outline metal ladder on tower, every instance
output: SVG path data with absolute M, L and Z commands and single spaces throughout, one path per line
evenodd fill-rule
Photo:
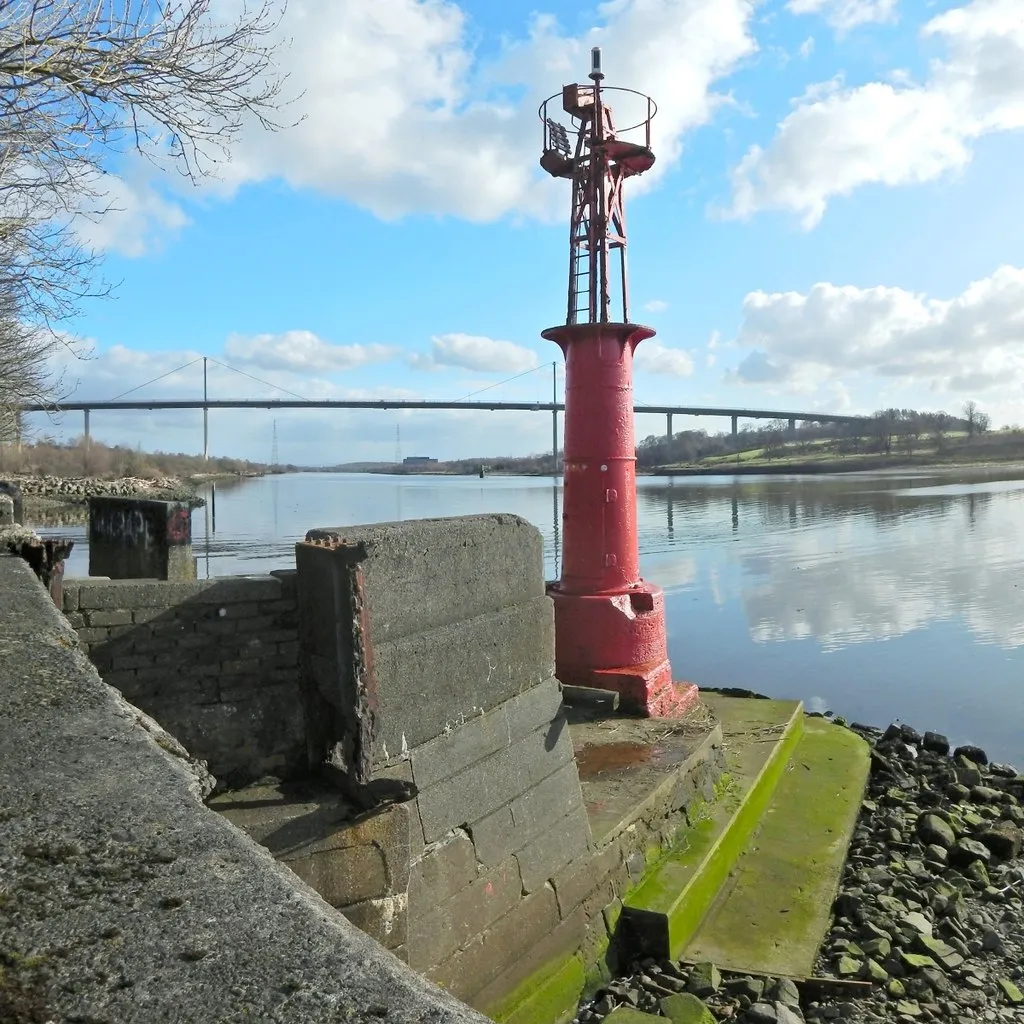
M 570 269 L 570 323 L 581 323 L 580 314 L 584 315 L 583 322 L 589 321 L 591 310 L 591 271 L 590 230 L 592 213 L 587 202 L 587 187 L 590 171 L 590 159 L 583 159 L 573 179 L 574 197 L 573 209 L 579 211 L 579 218 L 575 219 L 571 240 L 572 253 Z

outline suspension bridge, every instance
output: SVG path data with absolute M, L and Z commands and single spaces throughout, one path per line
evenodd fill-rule
M 56 414 L 82 412 L 85 445 L 89 445 L 91 437 L 91 416 L 92 412 L 190 410 L 203 410 L 203 456 L 209 457 L 209 411 L 233 409 L 294 410 L 455 410 L 481 412 L 512 411 L 549 413 L 552 418 L 552 450 L 557 456 L 558 417 L 566 407 L 557 397 L 557 364 L 552 362 L 552 400 L 518 401 L 480 399 L 476 396 L 546 368 L 544 364 L 454 400 L 382 398 L 378 399 L 310 399 L 211 357 L 198 357 L 108 400 L 90 399 L 61 401 L 57 403 L 28 403 L 21 406 L 21 412 Z M 770 420 L 787 422 L 790 434 L 794 432 L 797 422 L 863 424 L 868 417 L 825 412 L 821 410 L 800 411 L 754 408 L 650 404 L 634 402 L 634 415 L 657 415 L 665 417 L 667 439 L 673 437 L 673 417 L 729 418 L 733 436 L 738 434 L 740 420 Z M 231 371 L 287 396 L 283 398 L 210 398 L 208 384 L 208 363 Z M 126 397 L 199 363 L 203 363 L 203 395 L 195 398 L 130 398 Z

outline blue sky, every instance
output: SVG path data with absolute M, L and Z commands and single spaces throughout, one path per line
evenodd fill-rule
M 590 45 L 603 45 L 607 83 L 649 91 L 658 102 L 655 172 L 627 195 L 633 316 L 659 331 L 638 350 L 636 401 L 863 412 L 890 405 L 957 411 L 972 398 L 999 424 L 1024 423 L 1024 22 L 1021 0 L 974 0 L 966 4 L 901 0 L 612 0 L 603 4 L 474 0 L 292 0 L 283 21 L 280 58 L 301 124 L 272 135 L 247 127 L 216 182 L 194 188 L 128 158 L 111 162 L 111 194 L 120 210 L 82 233 L 106 254 L 106 274 L 119 285 L 114 300 L 90 303 L 73 329 L 92 343 L 93 358 L 63 367 L 79 398 L 110 398 L 204 354 L 305 397 L 461 397 L 537 366 L 538 370 L 487 392 L 509 400 L 548 398 L 556 350 L 539 331 L 563 321 L 569 189 L 540 172 L 537 100 L 586 75 Z M 449 457 L 530 453 L 549 446 L 549 420 L 532 414 L 277 413 L 280 459 L 311 464 L 393 457 L 398 426 L 404 452 Z M 92 434 L 106 441 L 191 452 L 202 446 L 199 413 L 133 414 L 94 414 Z M 274 418 L 268 413 L 218 412 L 212 415 L 212 451 L 267 460 Z M 213 365 L 209 374 L 212 397 L 272 397 L 272 389 Z M 201 370 L 197 364 L 137 393 L 154 397 L 200 396 Z M 81 432 L 80 415 L 37 427 L 65 437 Z M 638 437 L 664 430 L 663 420 L 639 417 Z

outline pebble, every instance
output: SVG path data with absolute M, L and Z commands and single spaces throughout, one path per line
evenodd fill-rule
M 1004 1024 L 1024 1022 L 1024 933 L 1024 779 L 1013 766 L 991 765 L 985 751 L 972 745 L 959 746 L 951 753 L 947 737 L 896 723 L 884 731 L 854 726 L 872 745 L 871 774 L 833 911 L 834 917 L 815 974 L 872 985 L 852 996 L 819 989 L 804 991 L 799 981 L 733 974 L 707 962 L 693 967 L 673 961 L 639 963 L 581 1007 L 575 1024 L 597 1024 L 618 1005 L 634 1005 L 654 1014 L 671 998 L 664 991 L 681 991 L 709 1012 L 695 1019 L 743 1024 L 822 1024 L 826 1021 L 850 1021 L 854 1024 L 922 1024 Z

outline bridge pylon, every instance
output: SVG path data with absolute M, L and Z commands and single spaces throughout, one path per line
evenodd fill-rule
M 649 170 L 656 160 L 651 147 L 651 120 L 656 112 L 654 100 L 633 90 L 604 87 L 600 48 L 593 48 L 590 84 L 569 84 L 541 105 L 539 113 L 543 128 L 542 167 L 553 176 L 567 179 L 572 187 L 566 324 L 544 330 L 541 336 L 558 344 L 566 360 L 564 443 L 563 540 L 561 578 L 548 587 L 555 606 L 556 674 L 562 683 L 617 691 L 622 709 L 657 717 L 676 717 L 696 701 L 696 685 L 674 683 L 668 655 L 663 590 L 641 577 L 639 563 L 632 379 L 633 354 L 638 344 L 655 335 L 654 329 L 629 321 L 624 182 Z M 612 93 L 640 101 L 642 118 L 629 128 L 617 129 L 607 97 Z M 552 101 L 560 99 L 569 127 L 548 115 Z

